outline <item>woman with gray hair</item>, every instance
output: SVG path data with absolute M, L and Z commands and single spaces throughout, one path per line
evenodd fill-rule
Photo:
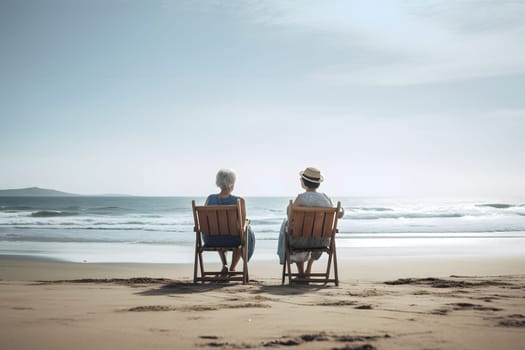
M 245 202 L 243 198 L 231 194 L 234 189 L 236 179 L 236 175 L 234 171 L 230 169 L 220 169 L 216 176 L 216 184 L 220 189 L 220 193 L 209 195 L 204 205 L 236 205 L 238 198 L 241 202 L 241 209 L 243 218 L 246 218 Z M 237 236 L 221 235 L 202 235 L 205 245 L 218 246 L 232 246 L 240 244 L 240 238 Z M 255 236 L 250 226 L 248 226 L 248 261 L 254 253 L 255 240 Z M 239 248 L 233 250 L 231 263 L 228 270 L 234 272 L 237 264 L 242 256 L 241 251 Z M 227 259 L 224 253 L 222 253 L 221 258 L 224 264 L 222 270 L 223 274 L 228 272 Z

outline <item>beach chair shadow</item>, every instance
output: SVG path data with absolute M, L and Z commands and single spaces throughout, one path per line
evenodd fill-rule
M 294 207 L 291 200 L 290 205 L 291 211 L 285 235 L 285 260 L 282 272 L 282 284 L 284 284 L 287 276 L 289 285 L 307 283 L 321 283 L 326 284 L 332 282 L 337 286 L 339 285 L 336 248 L 335 236 L 337 232 L 338 214 L 342 203 L 338 202 L 336 208 L 306 207 Z M 312 273 L 307 277 L 300 277 L 298 273 L 293 273 L 291 269 L 291 255 L 297 253 L 303 253 L 306 252 L 319 252 L 328 254 L 328 258 L 326 272 L 322 273 Z M 327 246 L 316 246 L 299 248 L 293 247 L 290 243 L 290 237 L 299 238 L 308 238 L 329 239 Z M 333 266 L 334 277 L 330 279 L 330 273 Z
M 227 283 L 217 283 L 195 284 L 192 280 L 182 281 L 175 280 L 168 283 L 162 285 L 157 288 L 151 289 L 137 293 L 140 295 L 147 296 L 168 295 L 185 294 L 204 293 L 216 291 L 232 285 Z
M 213 282 L 240 281 L 244 284 L 248 283 L 249 279 L 248 270 L 248 241 L 247 237 L 248 231 L 248 221 L 244 218 L 240 200 L 234 205 L 196 206 L 194 199 L 192 205 L 195 226 L 194 229 L 196 235 L 194 265 L 194 275 L 193 282 Z M 242 271 L 206 271 L 203 256 L 204 252 L 214 251 L 218 252 L 224 265 L 226 264 L 225 253 L 238 248 L 242 251 Z M 220 236 L 222 235 L 239 237 L 239 244 L 226 246 L 212 246 L 204 244 L 202 234 Z
M 173 280 L 154 288 L 138 292 L 137 295 L 148 296 L 173 295 L 180 295 L 213 292 L 223 290 L 229 293 L 235 291 L 239 291 L 240 286 L 228 283 L 195 283 L 191 280 Z M 318 291 L 325 287 L 317 285 L 302 285 L 297 288 L 290 288 L 281 284 L 268 284 L 258 281 L 253 280 L 249 285 L 242 287 L 242 291 L 253 294 L 269 294 L 281 296 L 307 294 Z
M 263 284 L 252 290 L 251 293 L 256 294 L 269 294 L 277 296 L 281 296 L 298 295 L 307 294 L 318 291 L 325 288 L 324 286 L 316 285 L 306 285 L 308 284 L 299 285 L 293 288 L 289 288 L 289 286 L 280 284 L 271 284 L 267 285 Z

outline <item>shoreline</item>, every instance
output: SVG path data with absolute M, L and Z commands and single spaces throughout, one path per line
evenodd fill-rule
M 407 238 L 396 238 L 365 238 L 337 239 L 338 258 L 342 260 L 358 258 L 408 257 L 433 257 L 437 258 L 456 257 L 525 257 L 525 237 L 507 237 L 501 238 L 485 237 Z M 0 256 L 30 256 L 40 259 L 56 261 L 84 263 L 127 263 L 192 264 L 194 257 L 194 245 L 160 244 L 147 243 L 107 242 L 43 242 L 21 241 L 0 241 Z M 251 262 L 277 262 L 276 250 L 277 246 L 277 240 L 263 240 L 256 241 L 255 253 Z
M 509 257 L 501 255 L 488 257 L 470 256 L 393 256 L 371 257 L 363 256 L 338 259 L 340 279 L 342 283 L 358 280 L 375 281 L 386 279 L 406 278 L 415 277 L 421 278 L 430 277 L 448 277 L 453 275 L 476 276 L 524 275 L 525 256 L 517 256 Z M 193 275 L 193 263 L 164 263 L 120 262 L 88 263 L 63 261 L 32 256 L 8 255 L 0 255 L 0 280 L 7 281 L 27 281 L 62 280 L 88 278 L 130 278 L 141 277 L 179 279 L 191 280 Z M 282 266 L 276 261 L 249 261 L 249 269 L 251 278 L 259 282 L 272 283 L 277 280 L 280 284 Z M 211 267 L 220 267 L 219 260 L 212 255 L 208 255 L 205 259 L 205 263 Z M 319 261 L 314 263 L 314 270 L 320 270 L 326 266 L 326 258 L 322 257 Z

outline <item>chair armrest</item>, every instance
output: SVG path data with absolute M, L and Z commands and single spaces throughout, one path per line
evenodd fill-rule
M 247 218 L 243 224 L 243 227 L 242 228 L 243 232 L 246 232 L 248 228 L 249 223 L 250 225 L 250 220 L 248 219 Z

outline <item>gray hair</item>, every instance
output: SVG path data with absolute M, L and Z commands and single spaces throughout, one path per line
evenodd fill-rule
M 217 174 L 216 177 L 216 185 L 222 190 L 231 188 L 235 183 L 236 179 L 236 175 L 234 171 L 231 169 L 220 169 Z

